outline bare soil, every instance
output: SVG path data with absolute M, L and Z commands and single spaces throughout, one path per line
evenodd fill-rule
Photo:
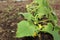
M 32 1 L 20 2 L 16 2 L 10 1 L 12 2 L 8 1 L 10 2 L 2 2 L 1 0 L 0 5 L 0 40 L 53 40 L 52 36 L 49 34 L 45 33 L 41 33 L 41 39 L 37 38 L 39 37 L 32 38 L 34 37 L 29 37 L 19 38 L 15 38 L 16 31 L 17 27 L 17 23 L 21 21 L 22 20 L 23 20 L 25 19 L 17 14 L 17 13 L 22 12 L 26 12 L 26 8 L 25 8 L 27 3 L 28 4 Z M 56 12 L 58 16 L 59 20 L 60 18 L 59 14 L 60 16 L 59 12 L 60 14 L 60 12 L 56 10 Z M 59 22 L 58 25 L 60 22 L 60 20 Z M 53 7 L 55 7 L 54 5 Z

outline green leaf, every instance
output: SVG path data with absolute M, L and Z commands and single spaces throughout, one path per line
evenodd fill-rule
M 34 36 L 34 34 L 37 30 L 36 31 L 36 26 L 32 24 L 31 24 L 27 21 L 22 21 L 17 24 L 18 29 L 17 27 L 16 37 L 19 38 L 27 36 Z
M 55 12 L 53 10 L 53 16 L 56 23 L 58 22 L 58 19 Z
M 54 31 L 52 26 L 53 25 L 49 24 L 46 26 L 45 27 L 42 31 L 49 33 L 53 36 L 54 40 L 60 40 L 60 34 L 58 33 L 60 30 L 60 28 L 56 27 L 54 27 Z
M 49 16 L 50 21 L 51 20 L 56 24 L 58 20 L 56 15 L 54 13 L 50 13 Z
M 60 34 L 59 33 L 60 29 L 59 29 L 55 27 L 54 31 L 49 32 L 53 35 L 54 39 L 55 40 L 60 40 Z
M 36 2 L 40 4 L 44 3 L 43 2 L 43 0 L 33 0 Z
M 48 23 L 48 25 L 44 25 L 43 31 L 46 31 L 47 32 L 51 30 L 52 32 L 53 26 L 51 23 Z
M 23 15 L 25 19 L 30 20 L 34 18 L 32 14 L 30 13 L 19 13 Z

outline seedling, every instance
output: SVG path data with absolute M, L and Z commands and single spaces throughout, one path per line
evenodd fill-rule
M 40 35 L 37 33 L 42 32 L 49 33 L 53 36 L 54 40 L 60 40 L 60 34 L 58 33 L 60 30 L 60 29 L 57 24 L 58 19 L 57 18 L 53 10 L 49 5 L 47 1 L 48 0 L 33 0 L 33 2 L 31 4 L 27 5 L 26 4 L 27 12 L 25 13 L 21 13 L 20 11 L 19 15 L 25 16 L 23 17 L 26 18 L 17 24 L 17 28 L 16 37 L 18 38 L 31 36 L 34 37 Z

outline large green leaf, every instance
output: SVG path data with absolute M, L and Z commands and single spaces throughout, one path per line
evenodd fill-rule
M 31 24 L 27 21 L 22 21 L 17 24 L 18 29 L 17 27 L 16 37 L 19 38 L 27 36 L 34 36 L 34 32 L 35 34 L 37 30 L 36 31 L 36 26 L 32 24 Z
M 53 25 L 49 24 L 46 26 L 45 27 L 42 31 L 47 32 L 51 34 L 53 36 L 54 40 L 60 40 L 60 34 L 58 33 L 60 30 L 60 28 L 56 27 L 54 27 L 54 31 L 52 26 Z

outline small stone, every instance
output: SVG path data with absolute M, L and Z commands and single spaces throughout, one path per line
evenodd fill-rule
M 15 24 L 16 23 L 12 23 L 11 26 L 14 26 Z
M 12 33 L 16 31 L 12 30 L 11 33 L 12 31 Z

